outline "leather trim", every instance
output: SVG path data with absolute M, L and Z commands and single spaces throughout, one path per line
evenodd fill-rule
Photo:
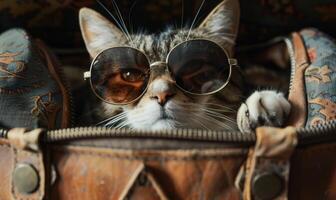
M 244 166 L 242 166 L 242 170 L 245 170 L 245 177 L 240 173 L 238 174 L 236 182 L 237 183 L 241 182 L 240 178 L 244 177 L 245 179 L 243 195 L 243 200 L 250 200 L 254 199 L 253 189 L 253 181 L 255 177 L 264 173 L 275 174 L 282 178 L 283 181 L 285 182 L 284 187 L 279 195 L 274 199 L 284 200 L 287 199 L 288 188 L 287 187 L 289 180 L 290 162 L 290 158 L 298 142 L 296 131 L 295 127 L 288 127 L 284 129 L 266 127 L 257 128 L 257 142 L 254 148 L 251 148 L 249 152 L 248 157 Z
M 17 149 L 13 148 L 12 147 L 13 157 L 13 161 L 12 172 L 13 172 L 17 165 L 23 163 L 32 165 L 37 170 L 39 178 L 39 185 L 37 191 L 34 192 L 30 194 L 20 194 L 16 189 L 14 185 L 12 179 L 11 188 L 13 199 L 18 200 L 41 200 L 44 198 L 45 190 L 45 171 L 43 163 L 43 158 L 42 153 L 34 153 Z
M 70 99 L 69 92 L 66 88 L 64 84 L 64 80 L 61 79 L 59 70 L 60 70 L 61 65 L 52 53 L 50 52 L 42 41 L 36 38 L 35 42 L 37 46 L 40 51 L 44 56 L 43 57 L 45 62 L 51 75 L 58 85 L 60 89 L 62 96 L 62 103 L 63 101 L 62 110 L 62 116 L 61 127 L 58 128 L 66 128 L 70 127 L 70 121 L 71 123 L 70 116 L 71 118 Z M 52 126 L 51 124 L 52 127 L 47 127 L 50 129 L 54 129 L 55 124 Z
M 294 50 L 295 62 L 295 74 L 293 78 L 292 83 L 293 84 L 289 93 L 288 99 L 291 104 L 291 111 L 287 125 L 298 127 L 301 127 L 305 125 L 307 117 L 307 104 L 305 84 L 305 70 L 309 65 L 309 61 L 308 61 L 306 49 L 301 37 L 299 33 L 292 33 L 292 39 Z
M 34 131 L 30 132 L 25 132 L 25 129 L 16 128 L 18 129 L 13 129 L 8 132 L 9 143 L 11 148 L 12 160 L 11 173 L 11 192 L 13 199 L 18 200 L 43 200 L 45 193 L 45 170 L 42 151 L 37 148 L 38 144 L 38 139 L 42 131 L 39 128 Z M 30 194 L 23 194 L 18 192 L 13 182 L 13 173 L 15 169 L 19 164 L 27 164 L 33 166 L 37 170 L 39 179 L 39 183 L 38 187 L 36 191 Z

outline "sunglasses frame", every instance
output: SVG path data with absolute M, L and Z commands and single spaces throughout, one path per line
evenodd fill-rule
M 115 48 L 125 48 L 137 50 L 140 53 L 144 55 L 149 65 L 148 67 L 150 72 L 153 65 L 154 66 L 160 64 L 165 64 L 170 74 L 174 80 L 175 81 L 175 85 L 183 92 L 191 95 L 198 96 L 205 96 L 214 94 L 218 92 L 227 86 L 230 81 L 232 74 L 232 67 L 234 66 L 238 67 L 238 64 L 236 59 L 230 57 L 226 49 L 222 47 L 217 43 L 213 41 L 212 40 L 199 38 L 200 39 L 192 39 L 185 41 L 182 42 L 178 44 L 171 49 L 166 57 L 166 61 L 156 61 L 152 63 L 150 63 L 150 61 L 148 57 L 144 52 L 139 49 L 133 47 L 127 46 L 118 46 L 105 49 L 98 53 L 94 58 L 91 63 L 89 71 L 84 72 L 84 80 L 90 79 L 89 80 L 91 89 L 95 95 L 96 96 L 101 100 L 106 103 L 114 105 L 127 105 L 132 103 L 136 101 L 142 97 L 144 95 L 148 88 L 152 73 L 150 73 L 149 72 L 148 81 L 145 88 L 141 94 L 136 98 L 133 100 L 126 103 L 113 103 L 106 100 L 99 96 L 95 90 L 93 86 L 91 76 L 92 68 L 94 67 L 94 63 L 95 61 L 104 51 Z M 191 41 L 207 41 L 216 45 L 224 52 L 227 58 L 229 66 L 229 74 L 227 79 L 223 85 L 221 87 L 214 91 L 202 94 L 190 92 L 184 89 L 178 84 L 177 84 L 175 79 L 168 64 L 168 60 L 170 56 L 170 55 L 177 47 Z

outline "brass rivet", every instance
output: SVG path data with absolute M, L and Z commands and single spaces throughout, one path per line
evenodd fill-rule
M 259 174 L 254 177 L 252 185 L 252 189 L 253 195 L 256 200 L 268 200 L 273 199 L 279 195 L 280 195 L 283 189 L 283 179 L 278 175 L 274 173 L 270 172 L 264 172 L 266 173 Z
M 39 177 L 37 172 L 33 166 L 29 164 L 18 164 L 14 171 L 13 176 L 13 183 L 15 187 L 19 193 L 28 194 L 32 193 L 38 188 L 39 184 Z

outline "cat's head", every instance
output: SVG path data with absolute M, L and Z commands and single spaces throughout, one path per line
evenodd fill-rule
M 178 89 L 165 64 L 162 63 L 151 68 L 151 80 L 145 93 L 139 100 L 129 105 L 123 106 L 116 106 L 101 102 L 102 109 L 98 109 L 99 114 L 103 119 L 112 117 L 106 124 L 111 125 L 115 123 L 120 127 L 126 126 L 131 128 L 140 129 L 151 129 L 155 130 L 159 129 L 180 128 L 199 128 L 216 129 L 235 128 L 235 106 L 240 100 L 240 93 L 236 86 L 232 80 L 217 96 L 195 96 L 187 94 Z M 124 46 L 128 46 L 136 48 L 142 51 L 149 59 L 151 63 L 161 61 L 165 61 L 168 54 L 172 48 L 188 39 L 208 39 L 215 42 L 228 51 L 231 57 L 236 38 L 239 20 L 239 8 L 238 1 L 234 0 L 225 0 L 217 6 L 200 25 L 192 29 L 169 29 L 163 32 L 156 34 L 143 34 L 143 33 L 128 35 L 98 13 L 88 8 L 82 8 L 80 12 L 80 22 L 82 34 L 88 51 L 92 58 L 96 56 L 100 51 L 113 47 Z M 119 109 L 123 112 L 113 117 Z

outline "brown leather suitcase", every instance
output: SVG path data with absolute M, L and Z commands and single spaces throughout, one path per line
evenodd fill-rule
M 311 58 L 307 54 L 302 33 L 294 33 L 290 42 L 293 48 L 292 57 L 295 61 L 294 80 L 289 97 L 293 107 L 289 127 L 282 129 L 265 127 L 257 129 L 256 134 L 245 134 L 234 132 L 180 129 L 154 132 L 138 131 L 130 131 L 126 129 L 110 129 L 99 127 L 76 128 L 48 131 L 41 129 L 29 130 L 20 128 L 0 131 L 0 200 L 18 199 L 23 200 L 56 199 L 68 200 L 79 199 L 83 200 L 122 199 L 249 199 L 336 199 L 336 160 L 334 154 L 336 150 L 336 135 L 335 108 L 324 105 L 318 114 L 325 113 L 325 124 L 320 115 L 314 117 L 308 108 L 314 103 L 305 92 L 310 83 L 305 79 L 311 77 L 307 70 L 311 65 Z

